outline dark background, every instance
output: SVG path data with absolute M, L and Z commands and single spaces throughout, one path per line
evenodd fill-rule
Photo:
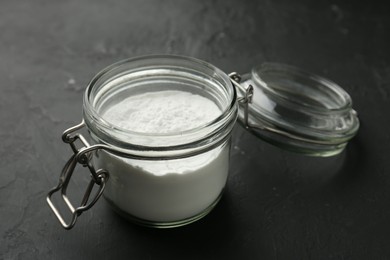
M 143 0 L 101 1 L 1 0 L 0 8 L 0 259 L 390 259 L 390 132 L 390 7 L 377 1 L 291 1 L 287 0 L 241 1 L 175 1 Z M 72 151 L 60 140 L 61 132 L 81 120 L 82 95 L 87 83 L 99 70 L 120 59 L 154 53 L 181 54 L 206 60 L 227 72 L 248 72 L 251 67 L 266 61 L 288 63 L 332 79 L 350 93 L 361 120 L 361 130 L 342 155 L 325 159 L 305 157 L 287 152 L 265 143 L 237 126 L 234 133 L 228 188 L 221 202 L 210 215 L 198 222 L 185 227 L 168 230 L 157 230 L 135 226 L 113 213 L 103 199 L 83 215 L 72 231 L 63 230 L 46 204 L 45 197 L 48 190 L 57 183 L 60 170 Z M 84 189 L 85 185 L 76 183 L 77 188 Z

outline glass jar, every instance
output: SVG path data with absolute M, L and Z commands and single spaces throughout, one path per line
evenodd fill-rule
M 175 227 L 191 223 L 206 215 L 216 204 L 222 195 L 228 177 L 231 133 L 238 117 L 243 125 L 262 139 L 287 149 L 308 155 L 321 156 L 330 156 L 341 152 L 349 141 L 356 133 L 359 123 L 348 94 L 334 83 L 292 67 L 278 64 L 266 64 L 241 77 L 236 72 L 228 75 L 212 65 L 193 58 L 169 55 L 140 57 L 119 62 L 103 70 L 92 79 L 85 92 L 83 103 L 83 123 L 64 131 L 63 141 L 70 144 L 73 154 L 62 171 L 59 184 L 48 193 L 47 201 L 65 229 L 73 228 L 79 214 L 92 207 L 102 194 L 115 210 L 132 221 L 142 225 L 156 227 Z M 142 93 L 150 93 L 166 90 L 177 90 L 200 95 L 217 105 L 221 112 L 215 120 L 189 130 L 165 133 L 146 133 L 127 130 L 111 123 L 102 116 L 106 110 L 126 98 Z M 77 164 L 88 167 L 92 177 L 80 206 L 75 208 L 66 195 L 68 183 Z M 72 215 L 68 223 L 50 198 L 59 190 Z M 83 126 L 87 128 L 92 145 L 78 132 Z M 96 193 L 90 198 L 94 185 L 98 187 Z

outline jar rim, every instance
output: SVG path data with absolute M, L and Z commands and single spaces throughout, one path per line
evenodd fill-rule
M 235 116 L 237 108 L 236 101 L 236 91 L 232 84 L 228 75 L 216 67 L 206 62 L 195 58 L 177 55 L 152 55 L 140 56 L 123 60 L 115 63 L 105 68 L 95 75 L 89 83 L 84 94 L 83 109 L 84 116 L 87 126 L 93 129 L 94 134 L 101 132 L 106 137 L 100 139 L 108 144 L 114 141 L 118 146 L 118 142 L 123 144 L 125 138 L 119 138 L 120 140 L 115 140 L 112 133 L 115 132 L 115 136 L 130 136 L 142 138 L 167 138 L 171 139 L 176 137 L 191 136 L 204 129 L 212 127 L 218 124 L 224 124 L 228 121 L 235 120 Z M 194 66 L 212 72 L 209 77 L 217 78 L 220 84 L 225 86 L 229 100 L 219 116 L 211 121 L 193 128 L 183 131 L 179 131 L 164 133 L 148 133 L 138 132 L 122 128 L 108 122 L 97 110 L 91 100 L 91 96 L 94 89 L 100 84 L 106 84 L 99 81 L 104 77 L 112 78 L 119 75 L 115 71 L 130 64 L 135 64 L 139 62 L 143 63 L 141 67 L 136 70 L 141 71 L 143 66 L 146 69 L 153 65 L 153 62 L 158 62 L 163 65 L 165 61 L 170 65 L 176 62 L 180 65 L 171 67 L 179 69 L 186 64 L 191 71 L 197 71 L 189 66 Z M 148 145 L 136 145 L 138 146 L 151 147 Z M 159 147 L 173 145 L 156 145 Z M 190 138 L 194 143 L 196 140 Z M 131 147 L 135 147 L 128 143 Z M 109 76 L 110 72 L 113 75 Z

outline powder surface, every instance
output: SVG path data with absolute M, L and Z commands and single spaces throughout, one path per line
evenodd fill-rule
M 131 96 L 116 104 L 107 109 L 102 115 L 105 120 L 116 126 L 132 131 L 146 133 L 171 133 L 189 130 L 200 126 L 212 121 L 220 115 L 221 111 L 217 105 L 212 101 L 202 96 L 183 91 L 172 90 L 153 92 Z

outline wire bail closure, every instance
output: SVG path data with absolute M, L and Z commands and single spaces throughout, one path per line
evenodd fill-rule
M 81 123 L 68 129 L 63 133 L 62 138 L 63 141 L 71 146 L 73 154 L 67 162 L 61 172 L 58 185 L 50 190 L 46 198 L 47 202 L 61 224 L 66 229 L 71 229 L 75 224 L 78 217 L 85 211 L 91 208 L 97 201 L 103 193 L 109 175 L 107 171 L 103 169 L 94 170 L 95 169 L 91 162 L 92 154 L 91 152 L 101 148 L 98 146 L 90 146 L 86 139 L 79 133 L 72 135 L 70 134 L 84 127 L 85 125 L 83 120 Z M 91 179 L 87 187 L 80 205 L 76 209 L 70 201 L 67 195 L 67 189 L 73 173 L 78 163 L 84 167 L 88 167 L 91 174 Z M 72 215 L 69 223 L 66 222 L 63 216 L 53 202 L 52 197 L 55 192 L 60 192 L 62 200 L 65 202 Z M 98 185 L 98 189 L 92 199 L 90 198 L 94 185 Z M 83 146 L 78 149 L 75 143 L 78 139 Z
M 252 101 L 253 93 L 253 86 L 249 85 L 245 87 L 240 84 L 241 80 L 241 75 L 235 72 L 233 72 L 229 74 L 232 84 L 242 92 L 243 92 L 243 96 L 238 98 L 237 101 L 243 105 L 244 107 L 244 123 L 246 128 L 252 127 L 249 124 L 249 105 Z

